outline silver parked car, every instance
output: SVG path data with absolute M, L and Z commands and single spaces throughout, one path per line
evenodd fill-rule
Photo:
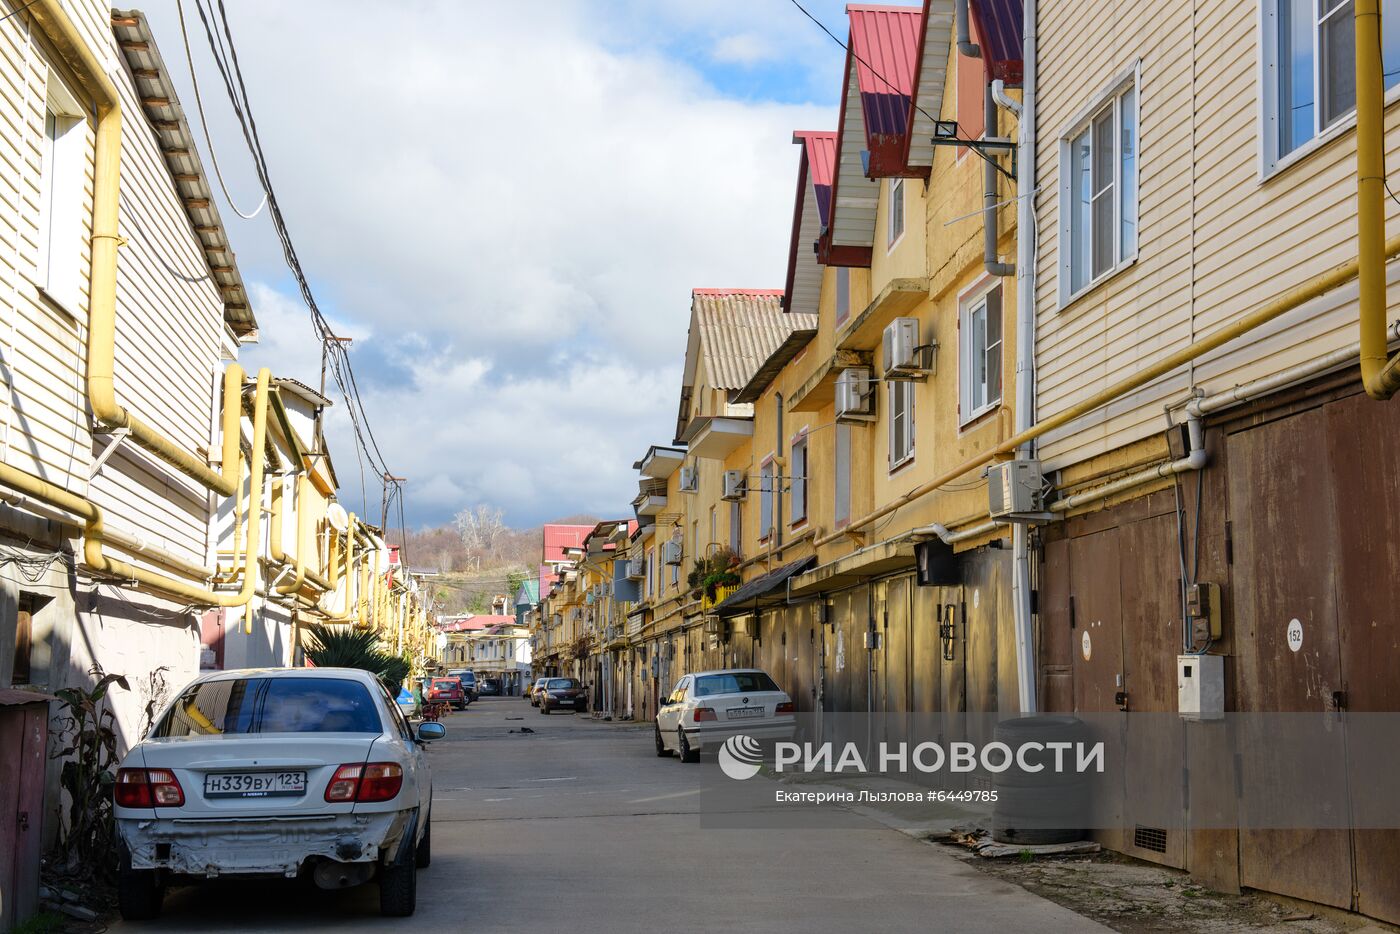
M 159 913 L 166 883 L 224 876 L 294 877 L 308 873 L 321 888 L 342 888 L 377 879 L 383 915 L 410 916 L 416 906 L 416 870 L 429 864 L 432 788 L 424 742 L 446 735 L 440 723 L 423 723 L 415 730 L 374 675 L 351 668 L 241 670 L 209 673 L 189 684 L 121 763 L 113 792 L 120 845 L 119 906 L 124 919 L 147 919 Z

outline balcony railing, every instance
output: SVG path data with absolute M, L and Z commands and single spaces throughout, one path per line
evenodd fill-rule
M 721 603 L 734 593 L 740 585 L 738 584 L 724 585 L 715 587 L 713 599 L 707 595 L 703 595 L 701 604 L 702 612 L 710 610 Z

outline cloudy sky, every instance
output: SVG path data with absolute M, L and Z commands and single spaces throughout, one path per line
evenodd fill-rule
M 650 445 L 672 439 L 691 287 L 782 287 L 798 156 L 791 130 L 835 128 L 843 52 L 785 0 L 582 0 L 395 2 L 228 0 L 228 15 L 273 183 L 320 307 L 353 342 L 351 355 L 373 430 L 392 470 L 406 478 L 409 525 L 437 524 L 479 501 L 502 506 L 508 523 L 520 527 L 570 513 L 627 514 L 636 489 L 631 463 Z M 265 214 L 247 222 L 222 210 L 261 325 L 261 343 L 243 359 L 316 385 L 321 352 Z M 220 165 L 238 207 L 248 212 L 260 194 L 192 0 L 185 0 L 186 23 Z M 198 136 L 175 0 L 150 0 L 146 12 Z M 362 508 L 358 461 L 339 404 L 332 410 L 331 441 L 345 503 Z M 844 37 L 843 2 L 811 0 L 804 5 Z M 367 500 L 377 505 L 379 484 L 369 476 Z

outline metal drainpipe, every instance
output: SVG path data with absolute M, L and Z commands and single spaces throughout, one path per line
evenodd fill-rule
M 1360 364 L 1365 391 L 1373 398 L 1386 401 L 1400 389 L 1400 356 L 1389 357 L 1386 334 L 1385 209 L 1384 132 L 1384 68 L 1381 49 L 1381 0 L 1359 0 L 1353 5 L 1356 55 L 1358 228 Z
M 1013 275 L 1016 271 L 1015 265 L 1000 262 L 998 252 L 998 230 L 997 207 L 998 170 L 993 156 L 988 155 L 983 164 L 983 182 L 984 265 L 991 275 L 1001 277 Z M 998 110 L 992 89 L 989 84 L 984 90 L 985 138 L 990 139 L 998 135 Z
M 775 461 L 775 487 L 773 495 L 774 509 L 774 521 L 773 540 L 780 550 L 783 542 L 782 531 L 783 523 L 782 519 L 783 515 L 782 503 L 783 475 L 782 464 L 786 461 L 783 456 L 784 446 L 784 426 L 783 407 L 784 401 L 782 393 L 775 393 L 776 421 L 776 441 L 775 450 L 777 454 Z
M 1035 423 L 1036 280 L 1037 234 L 1034 196 L 1036 181 L 1037 0 L 1023 0 L 1023 69 L 1022 98 L 1018 115 L 1017 202 L 1017 265 L 1016 365 L 1014 422 L 1017 435 L 1027 432 Z M 1022 522 L 1013 526 L 1012 598 L 1016 647 L 1019 708 L 1024 715 L 1037 712 L 1036 672 L 1029 527 Z M 1033 458 L 1034 441 L 1028 441 L 1017 449 L 1017 458 Z
M 955 0 L 955 20 L 956 40 L 958 53 L 966 57 L 977 58 L 981 57 L 980 47 L 971 41 L 968 4 L 970 0 Z

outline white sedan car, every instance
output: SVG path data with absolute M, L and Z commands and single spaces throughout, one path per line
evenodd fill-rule
M 330 668 L 223 671 L 204 675 L 185 688 L 144 739 L 123 758 L 115 782 L 115 811 L 120 841 L 119 906 L 124 919 L 147 919 L 159 914 L 166 882 L 221 877 L 293 877 L 308 873 L 321 888 L 342 888 L 378 879 L 381 913 L 392 916 L 412 915 L 416 901 L 416 868 L 428 866 L 431 856 L 430 819 L 432 787 L 423 744 L 446 734 L 440 723 L 423 723 L 414 730 L 378 679 L 363 670 Z
M 675 754 L 684 762 L 697 762 L 702 749 L 721 745 L 729 737 L 741 734 L 760 740 L 790 740 L 795 730 L 794 703 L 766 672 L 758 669 L 728 669 L 687 674 L 680 679 L 671 693 L 662 703 L 655 720 L 655 744 L 658 757 Z

